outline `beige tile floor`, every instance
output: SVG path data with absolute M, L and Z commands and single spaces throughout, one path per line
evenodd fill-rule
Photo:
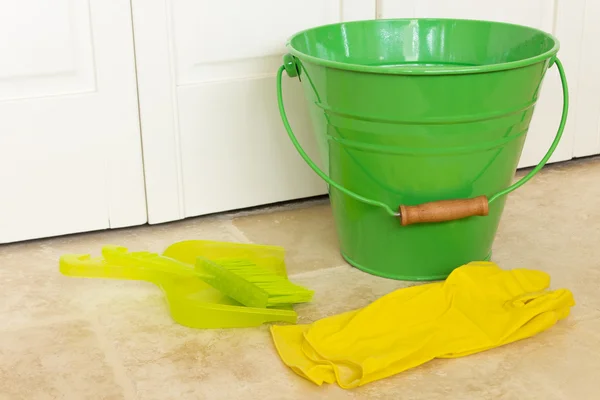
M 315 302 L 297 308 L 302 323 L 362 306 L 407 283 L 373 277 L 347 266 L 338 254 L 335 233 L 327 201 L 320 200 L 244 213 L 200 218 L 165 225 L 109 231 L 0 246 L 0 399 L 9 399 L 307 399 L 318 398 L 343 399 L 598 399 L 600 366 L 600 159 L 590 159 L 553 166 L 510 197 L 494 248 L 494 259 L 505 268 L 526 267 L 543 269 L 551 274 L 554 286 L 571 288 L 578 303 L 568 319 L 534 338 L 461 359 L 437 360 L 408 372 L 346 392 L 333 385 L 317 387 L 293 374 L 281 364 L 274 350 L 267 327 L 229 330 L 193 330 L 172 323 L 159 290 L 148 283 L 68 278 L 57 273 L 57 258 L 64 253 L 97 252 L 102 244 L 110 243 L 161 252 L 169 243 L 192 238 L 284 245 L 288 252 L 288 269 L 293 279 L 316 290 Z

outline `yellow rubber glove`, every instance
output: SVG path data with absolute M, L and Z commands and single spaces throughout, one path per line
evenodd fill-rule
M 301 376 L 317 384 L 337 382 L 342 388 L 352 388 L 402 372 L 436 358 L 460 357 L 496 347 L 532 336 L 550 327 L 569 314 L 570 308 L 575 304 L 571 292 L 565 289 L 549 291 L 550 277 L 544 272 L 523 269 L 506 271 L 491 262 L 475 262 L 455 269 L 445 282 L 438 282 L 397 290 L 377 300 L 365 308 L 326 318 L 309 325 L 272 326 L 271 330 L 275 345 L 283 362 Z

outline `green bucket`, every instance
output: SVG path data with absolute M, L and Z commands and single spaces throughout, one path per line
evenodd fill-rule
M 489 21 L 443 19 L 395 19 L 349 22 L 316 27 L 296 34 L 288 41 L 288 51 L 277 77 L 277 94 L 283 123 L 296 149 L 313 170 L 328 183 L 331 203 L 343 256 L 350 264 L 369 273 L 394 279 L 431 280 L 444 278 L 455 268 L 471 261 L 488 260 L 507 194 L 531 179 L 547 162 L 560 141 L 568 113 L 568 89 L 562 65 L 556 56 L 560 44 L 552 35 L 529 27 Z M 541 162 L 519 181 L 511 185 L 545 73 L 554 64 L 558 69 L 563 87 L 562 119 L 553 143 Z M 283 71 L 301 81 L 326 173 L 308 157 L 293 134 L 284 109 L 281 84 Z

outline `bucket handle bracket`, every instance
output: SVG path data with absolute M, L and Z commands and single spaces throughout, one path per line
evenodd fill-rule
M 279 111 L 284 126 L 292 143 L 300 155 L 313 171 L 328 184 L 358 201 L 384 209 L 390 216 L 398 217 L 403 226 L 414 224 L 451 221 L 474 216 L 487 216 L 489 212 L 489 205 L 498 199 L 521 187 L 540 171 L 551 157 L 561 140 L 567 119 L 569 104 L 569 98 L 567 80 L 562 63 L 556 56 L 550 61 L 549 67 L 556 65 L 560 76 L 562 86 L 563 100 L 561 119 L 557 132 L 550 147 L 540 162 L 526 175 L 518 181 L 508 187 L 489 197 L 484 195 L 466 199 L 441 200 L 415 205 L 400 205 L 397 212 L 383 202 L 364 197 L 344 187 L 333 180 L 315 164 L 301 146 L 291 128 L 284 107 L 282 89 L 282 75 L 284 70 L 289 77 L 299 77 L 298 65 L 294 56 L 287 53 L 284 57 L 284 63 L 279 69 L 277 75 L 277 96 Z
M 283 60 L 283 65 L 286 72 L 288 76 L 292 78 L 295 77 L 299 77 L 299 73 L 298 66 L 296 60 L 296 58 L 292 55 L 288 53 L 288 54 L 284 55 Z

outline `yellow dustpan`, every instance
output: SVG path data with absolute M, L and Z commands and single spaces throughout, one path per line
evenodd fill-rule
M 173 319 L 179 324 L 194 328 L 225 328 L 258 326 L 264 323 L 277 321 L 293 323 L 297 322 L 297 314 L 288 306 L 265 308 L 247 307 L 228 297 L 196 277 L 183 275 L 176 271 L 171 272 L 149 267 L 142 263 L 137 265 L 131 264 L 125 266 L 110 262 L 102 258 L 93 258 L 88 254 L 82 255 L 70 254 L 60 257 L 60 270 L 64 275 L 81 277 L 141 280 L 156 284 L 164 293 Z M 268 270 L 285 277 L 284 249 L 280 247 L 208 241 L 194 240 L 176 243 L 168 247 L 162 255 L 193 265 L 197 257 L 216 258 L 226 257 L 233 258 L 242 258 L 255 263 Z

